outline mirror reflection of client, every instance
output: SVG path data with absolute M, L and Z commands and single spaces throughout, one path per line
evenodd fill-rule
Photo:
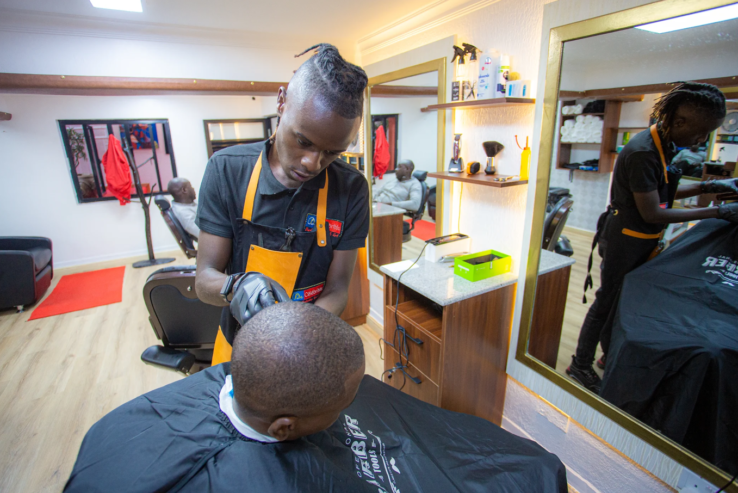
M 672 209 L 673 200 L 705 194 L 738 192 L 738 181 L 734 179 L 678 184 L 682 173 L 674 167 L 666 167 L 675 156 L 677 147 L 689 147 L 705 143 L 710 134 L 722 124 L 726 114 L 725 96 L 717 87 L 707 84 L 687 82 L 679 84 L 657 101 L 651 115 L 657 124 L 632 138 L 619 154 L 615 164 L 611 194 L 611 203 L 599 219 L 595 237 L 601 258 L 601 285 L 582 325 L 575 354 L 565 373 L 591 391 L 599 393 L 601 380 L 592 367 L 598 342 L 602 344 L 603 356 L 597 363 L 600 368 L 605 367 L 614 311 L 625 275 L 646 262 L 657 252 L 667 224 L 718 217 L 738 224 L 738 202 L 700 209 Z M 588 274 L 585 288 L 591 286 L 591 278 Z
M 389 183 L 374 191 L 373 196 L 373 202 L 383 203 L 402 208 L 409 211 L 417 211 L 420 206 L 422 198 L 422 188 L 419 180 L 412 176 L 415 165 L 411 160 L 407 159 L 399 162 L 398 166 L 395 173 L 396 180 Z
M 173 179 L 168 183 L 167 190 L 173 197 L 172 209 L 183 228 L 197 240 L 200 235 L 200 230 L 195 221 L 197 213 L 196 191 L 189 181 L 184 178 L 178 177 Z
M 101 419 L 86 434 L 65 492 L 239 492 L 270 493 L 432 491 L 525 491 L 566 492 L 566 472 L 560 461 L 535 443 L 519 438 L 480 418 L 450 412 L 422 402 L 368 376 L 362 377 L 365 362 L 362 341 L 351 326 L 322 308 L 305 303 L 285 302 L 265 308 L 244 325 L 235 337 L 231 362 L 217 365 L 128 402 Z

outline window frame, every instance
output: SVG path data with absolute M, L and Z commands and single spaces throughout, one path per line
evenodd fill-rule
M 90 126 L 95 125 L 107 125 L 107 136 L 112 133 L 112 125 L 120 125 L 124 131 L 126 142 L 129 148 L 133 148 L 131 140 L 131 126 L 135 124 L 146 125 L 154 125 L 161 124 L 163 128 L 163 143 L 168 152 L 170 158 L 173 178 L 178 176 L 171 138 L 171 133 L 168 119 L 80 119 L 76 120 L 58 120 L 59 129 L 65 151 L 67 162 L 75 191 L 78 204 L 118 200 L 116 197 L 103 197 L 107 187 L 105 181 L 101 179 L 102 165 L 102 156 L 98 155 L 94 137 L 94 131 Z M 66 129 L 70 126 L 82 126 L 82 130 L 95 184 L 99 197 L 93 198 L 83 198 L 82 191 L 74 162 L 74 158 Z M 158 183 L 156 188 L 143 195 L 147 196 L 167 194 L 166 188 L 167 184 L 161 183 L 161 174 L 155 148 L 152 144 L 152 154 Z M 132 193 L 132 199 L 137 197 Z

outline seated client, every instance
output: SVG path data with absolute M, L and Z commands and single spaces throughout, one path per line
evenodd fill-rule
M 180 223 L 186 231 L 197 239 L 199 238 L 200 230 L 195 221 L 197 213 L 196 191 L 188 180 L 184 178 L 179 177 L 173 179 L 168 183 L 167 192 L 171 194 L 173 198 L 172 209 Z
M 364 374 L 363 343 L 353 328 L 335 316 L 314 305 L 286 302 L 262 310 L 243 326 L 235 338 L 231 363 L 221 364 L 144 395 L 116 409 L 96 423 L 86 434 L 65 492 L 257 492 L 261 493 L 443 491 L 527 491 L 566 492 L 566 473 L 560 461 L 534 443 L 518 438 L 482 419 L 446 411 L 415 399 Z
M 401 160 L 395 172 L 396 181 L 392 181 L 375 191 L 373 201 L 387 204 L 405 209 L 409 211 L 417 211 L 420 206 L 422 198 L 422 187 L 419 180 L 413 177 L 414 163 L 410 160 Z

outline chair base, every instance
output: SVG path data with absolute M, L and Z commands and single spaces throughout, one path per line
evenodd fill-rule
M 132 266 L 135 268 L 149 267 L 150 266 L 164 264 L 173 262 L 176 258 L 160 258 L 158 259 L 146 260 L 133 263 Z

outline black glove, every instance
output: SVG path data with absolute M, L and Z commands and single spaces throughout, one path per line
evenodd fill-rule
M 730 178 L 732 179 L 716 180 L 709 180 L 701 183 L 701 189 L 702 193 L 709 194 L 726 193 L 730 192 L 734 193 L 738 193 L 738 178 Z
M 258 272 L 248 272 L 240 278 L 233 289 L 233 297 L 230 303 L 230 312 L 239 324 L 242 326 L 252 317 L 264 308 L 274 304 L 291 301 L 285 289 L 279 284 L 270 278 Z
M 718 217 L 733 223 L 738 223 L 738 202 L 730 202 L 732 203 L 722 204 L 718 206 Z

